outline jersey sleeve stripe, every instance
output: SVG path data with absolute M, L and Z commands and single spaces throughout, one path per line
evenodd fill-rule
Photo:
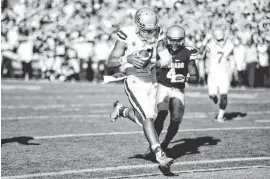
M 126 40 L 126 38 L 122 36 L 118 33 L 117 34 L 117 35 L 120 39 L 125 40 Z
M 118 33 L 125 37 L 126 39 L 127 37 L 127 35 L 121 30 L 119 30 Z
M 191 55 L 190 58 L 190 60 L 194 60 L 198 59 L 198 55 Z

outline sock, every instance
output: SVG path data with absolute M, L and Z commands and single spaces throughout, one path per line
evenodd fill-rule
M 170 124 L 167 130 L 167 133 L 163 142 L 164 143 L 166 142 L 168 145 L 177 133 L 179 128 L 180 123 L 181 122 L 172 120 L 171 119 Z
M 154 122 L 155 129 L 157 133 L 158 137 L 159 137 L 163 129 L 164 123 L 165 120 L 168 114 L 168 111 L 161 111 L 159 112 L 158 113 L 158 114 Z
M 160 158 L 162 155 L 162 150 L 160 146 L 161 145 L 156 145 L 156 147 L 152 146 L 151 149 L 152 147 L 152 151 L 154 151 L 156 158 Z
M 119 112 L 121 113 L 119 114 L 123 117 L 127 117 L 126 113 L 128 109 L 127 107 L 122 107 Z
M 217 119 L 223 119 L 225 112 L 225 110 L 223 109 L 219 109 L 219 113 L 218 114 Z

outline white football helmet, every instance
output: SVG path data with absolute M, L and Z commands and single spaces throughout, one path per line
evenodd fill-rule
M 219 41 L 224 39 L 225 35 L 225 34 L 224 30 L 220 29 L 217 29 L 213 31 L 213 37 L 217 40 Z
M 156 37 L 155 36 L 158 28 L 158 20 L 157 15 L 154 10 L 153 10 L 149 8 L 142 8 L 136 11 L 134 18 L 137 29 L 137 34 L 139 35 L 141 39 L 146 41 L 151 40 Z
M 185 42 L 185 37 L 186 37 L 184 28 L 178 25 L 173 25 L 169 27 L 166 33 L 165 42 L 167 46 L 168 47 L 172 50 L 174 51 L 183 47 Z

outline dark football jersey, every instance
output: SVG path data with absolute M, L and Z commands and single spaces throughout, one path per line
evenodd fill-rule
M 161 84 L 168 87 L 173 87 L 182 89 L 185 88 L 185 83 L 179 82 L 176 81 L 178 80 L 174 80 L 174 76 L 178 75 L 179 74 L 183 75 L 186 77 L 188 73 L 188 65 L 190 61 L 190 60 L 194 60 L 197 59 L 198 51 L 197 49 L 189 47 L 185 47 L 183 48 L 174 54 L 170 53 L 172 56 L 172 61 L 170 65 L 168 67 L 160 68 L 157 71 L 157 82 Z M 157 54 L 157 60 L 160 60 L 160 58 Z

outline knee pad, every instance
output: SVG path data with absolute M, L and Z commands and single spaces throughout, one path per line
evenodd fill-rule
M 225 109 L 227 105 L 227 94 L 221 94 L 220 97 L 220 106 L 219 104 L 220 108 L 221 109 Z
M 179 111 L 177 112 L 173 115 L 171 115 L 171 121 L 178 122 L 176 123 L 181 123 L 182 122 L 183 114 L 184 116 L 184 111 Z
M 176 123 L 181 123 L 182 121 L 182 120 L 184 113 L 185 107 L 181 102 L 179 106 L 175 106 L 170 112 L 171 112 L 171 121 L 178 122 Z
M 209 95 L 209 97 L 212 101 L 213 100 L 214 103 L 216 104 L 218 101 L 217 95 Z

